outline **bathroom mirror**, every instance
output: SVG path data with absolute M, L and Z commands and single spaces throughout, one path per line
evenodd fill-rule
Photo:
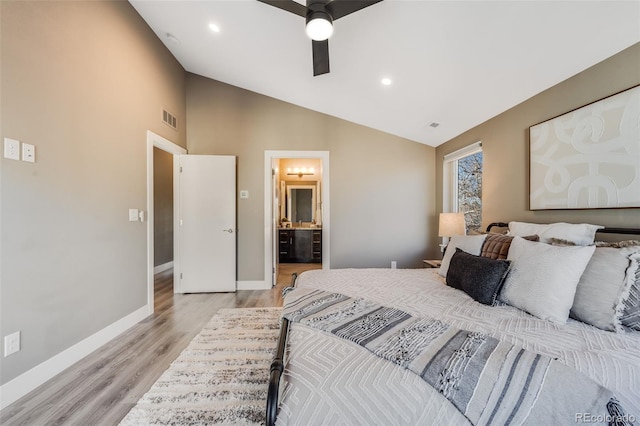
M 315 219 L 316 193 L 316 189 L 315 185 L 289 185 L 287 188 L 287 217 L 295 224 L 299 222 L 311 222 Z

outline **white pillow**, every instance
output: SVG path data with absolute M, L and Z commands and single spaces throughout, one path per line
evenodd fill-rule
M 472 255 L 480 255 L 482 247 L 486 237 L 486 233 L 481 235 L 474 235 L 470 236 L 464 235 L 459 235 L 451 237 L 446 249 L 439 271 L 440 276 L 446 277 L 450 262 L 456 248 L 458 248 Z
M 525 237 L 523 236 L 536 235 L 540 236 L 540 242 L 549 243 L 551 238 L 561 239 L 569 241 L 581 246 L 593 244 L 595 237 L 596 230 L 603 228 L 603 226 L 587 224 L 572 224 L 563 222 L 548 224 L 538 224 L 519 222 L 509 222 L 509 230 L 507 235 Z
M 516 236 L 511 243 L 507 259 L 512 261 L 511 270 L 505 282 L 500 295 L 500 300 L 530 313 L 539 318 L 562 324 L 566 323 L 571 309 L 579 280 L 595 250 L 595 246 L 555 246 L 538 242 L 529 241 Z

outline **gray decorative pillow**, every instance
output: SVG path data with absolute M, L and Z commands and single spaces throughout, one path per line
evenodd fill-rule
M 625 241 L 611 242 L 596 241 L 595 244 L 598 247 L 609 247 L 620 248 L 629 247 L 640 246 L 640 240 L 623 240 Z
M 490 259 L 485 257 L 472 255 L 457 248 L 451 259 L 446 279 L 447 285 L 459 289 L 463 291 L 479 302 L 486 305 L 494 305 L 503 283 L 510 269 L 510 261 Z
M 635 255 L 631 257 L 631 265 L 628 270 L 628 274 L 633 281 L 630 287 L 629 293 L 626 298 L 622 301 L 622 312 L 620 318 L 621 324 L 626 327 L 640 331 L 640 255 Z
M 631 259 L 633 255 L 640 255 L 640 246 L 624 246 L 620 248 L 613 246 L 597 247 L 578 283 L 570 314 L 571 317 L 606 331 L 621 331 L 624 302 L 629 296 L 632 284 L 635 280 L 635 272 Z M 631 302 L 628 309 L 632 311 L 633 307 Z
M 449 241 L 439 269 L 439 274 L 446 278 L 451 258 L 455 252 L 456 247 L 470 254 L 477 255 L 481 253 L 482 246 L 487 236 L 485 233 L 481 235 L 457 235 L 452 237 Z

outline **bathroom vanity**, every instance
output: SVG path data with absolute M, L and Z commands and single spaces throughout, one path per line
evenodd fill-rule
M 280 228 L 278 232 L 279 234 L 279 263 L 322 263 L 322 228 L 299 227 L 297 228 Z

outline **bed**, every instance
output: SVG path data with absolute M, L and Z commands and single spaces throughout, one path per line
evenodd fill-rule
M 491 237 L 492 241 L 509 240 L 510 247 L 489 247 L 487 236 L 452 240 L 442 261 L 448 272 L 437 269 L 353 269 L 308 271 L 295 278 L 295 289 L 285 296 L 285 311 L 277 353 L 272 364 L 267 405 L 267 424 L 355 424 L 377 425 L 452 424 L 539 424 L 542 419 L 556 424 L 605 423 L 632 424 L 640 419 L 640 332 L 633 321 L 620 324 L 621 315 L 634 310 L 640 279 L 640 247 L 631 244 L 594 246 L 592 237 L 583 241 L 584 229 L 576 231 L 564 224 L 555 227 L 510 223 L 510 236 Z M 528 387 L 539 376 L 540 388 L 530 387 L 512 402 L 504 389 L 492 404 L 500 408 L 511 403 L 521 411 L 515 416 L 501 418 L 497 408 L 493 413 L 482 413 L 493 399 L 477 374 L 472 388 L 465 382 L 455 383 L 449 393 L 428 380 L 425 365 L 432 366 L 443 349 L 425 345 L 421 353 L 408 360 L 391 359 L 379 348 L 389 344 L 377 336 L 365 343 L 330 330 L 347 328 L 335 326 L 336 312 L 343 317 L 347 306 L 363 306 L 371 312 L 386 309 L 420 324 L 428 322 L 419 332 L 436 327 L 450 333 L 461 330 L 468 336 L 480 336 L 495 347 L 514 348 L 535 360 L 536 373 L 523 374 Z M 516 255 L 522 252 L 530 259 L 532 249 L 548 251 L 537 259 L 561 257 L 564 268 L 580 278 L 573 287 L 567 319 L 557 313 L 554 301 L 530 305 L 539 295 L 529 293 L 530 282 L 523 289 L 515 290 L 520 283 L 538 272 L 530 272 Z M 484 256 L 508 266 L 507 271 L 497 271 L 502 280 L 492 296 L 474 294 L 475 287 L 467 290 L 452 287 L 459 266 L 485 262 Z M 599 300 L 593 301 L 594 291 L 605 291 L 618 300 L 611 313 L 597 314 Z M 501 353 L 495 348 L 480 369 L 489 370 L 490 362 L 506 365 L 510 349 Z M 639 229 L 602 229 L 590 225 L 586 233 L 640 234 Z M 623 283 L 609 288 L 601 284 L 604 271 L 612 281 L 614 266 L 620 270 L 615 280 Z M 554 267 L 541 262 L 536 268 L 544 273 Z M 464 282 L 484 275 L 474 270 L 471 278 L 462 276 Z M 577 302 L 581 291 L 584 297 L 582 313 Z M 586 400 L 599 401 L 596 406 L 582 405 Z M 626 261 L 616 266 L 610 255 Z M 328 327 L 322 322 L 330 317 L 334 325 Z M 352 323 L 351 318 L 341 318 L 342 324 Z M 464 364 L 464 368 L 472 372 L 471 364 Z M 558 286 L 552 279 L 544 284 Z M 482 253 L 491 248 L 494 254 Z M 458 401 L 466 394 L 463 405 Z M 596 258 L 608 265 L 597 264 Z M 582 262 L 582 267 L 569 267 Z

